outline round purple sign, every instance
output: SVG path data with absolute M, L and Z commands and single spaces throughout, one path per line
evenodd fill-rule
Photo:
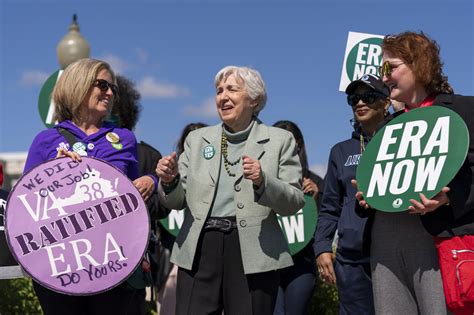
M 82 162 L 75 162 L 68 158 L 61 158 L 48 161 L 31 170 L 20 179 L 10 194 L 5 213 L 5 225 L 8 243 L 17 260 L 29 275 L 44 286 L 58 292 L 73 295 L 89 295 L 108 290 L 124 281 L 140 264 L 146 249 L 150 230 L 148 210 L 138 191 L 127 177 L 113 166 L 94 158 L 82 157 Z

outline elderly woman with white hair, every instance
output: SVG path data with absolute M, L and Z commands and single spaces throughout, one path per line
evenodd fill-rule
M 288 131 L 264 125 L 257 117 L 265 105 L 267 96 L 264 83 L 258 71 L 245 67 L 228 66 L 218 72 L 215 78 L 217 112 L 223 123 L 191 132 L 186 139 L 183 153 L 177 161 L 175 152 L 159 161 L 156 172 L 160 179 L 159 192 L 160 198 L 166 207 L 185 211 L 184 220 L 173 249 L 171 261 L 179 266 L 177 290 L 177 314 L 221 314 L 223 310 L 227 314 L 272 314 L 278 290 L 279 280 L 279 269 L 292 265 L 287 243 L 278 224 L 277 215 L 289 215 L 295 213 L 305 205 L 301 187 L 302 172 L 294 138 Z

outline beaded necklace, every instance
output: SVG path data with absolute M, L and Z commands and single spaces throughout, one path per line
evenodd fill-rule
M 360 150 L 361 156 L 365 150 L 365 143 L 364 138 L 362 134 L 360 134 Z
M 226 171 L 227 172 L 229 176 L 234 177 L 236 176 L 236 174 L 231 172 L 230 170 L 230 166 L 234 166 L 238 164 L 239 163 L 241 158 L 239 157 L 236 161 L 232 162 L 228 160 L 228 150 L 227 152 L 228 146 L 228 142 L 227 137 L 225 134 L 224 130 L 222 131 L 221 142 L 221 151 L 224 158 L 224 164 Z

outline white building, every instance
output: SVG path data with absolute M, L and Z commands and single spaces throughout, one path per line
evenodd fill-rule
M 0 152 L 0 161 L 3 165 L 4 179 L 3 185 L 0 188 L 10 191 L 17 181 L 22 175 L 27 156 L 27 152 L 10 152 L 4 153 Z

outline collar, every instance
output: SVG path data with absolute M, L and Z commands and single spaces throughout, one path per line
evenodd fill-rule
M 233 133 L 226 129 L 224 125 L 222 127 L 225 134 L 229 142 L 234 143 L 239 143 L 247 140 L 249 136 L 255 122 L 254 118 L 249 124 L 246 129 Z
M 434 102 L 437 95 L 438 94 L 432 94 L 428 95 L 420 104 L 417 108 L 427 107 L 432 106 Z M 406 105 L 404 111 L 406 112 L 410 111 L 410 110 Z

